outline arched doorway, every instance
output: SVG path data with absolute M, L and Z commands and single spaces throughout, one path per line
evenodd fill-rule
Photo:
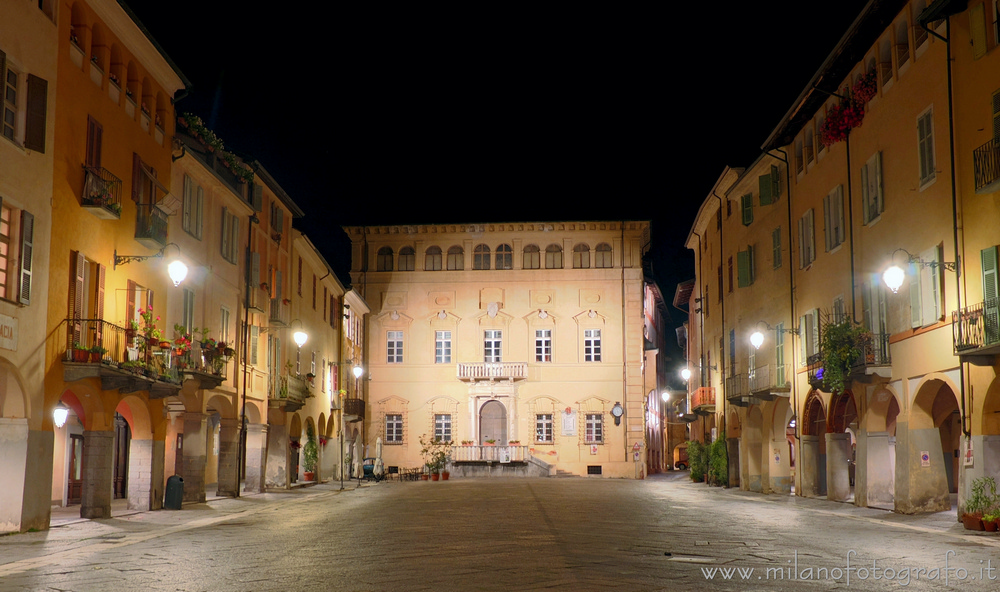
M 859 468 L 864 472 L 864 486 L 865 506 L 894 510 L 896 462 L 896 423 L 900 408 L 897 400 L 893 393 L 883 387 L 873 394 L 869 403 L 865 425 L 864 449 L 863 455 L 859 452 L 856 460 L 863 465 Z
M 482 443 L 493 440 L 501 444 L 506 445 L 508 441 L 507 436 L 507 414 L 506 409 L 503 404 L 498 401 L 493 400 L 485 403 L 480 410 L 479 424 L 480 432 L 479 436 Z
M 853 488 L 855 449 L 855 437 L 858 426 L 857 408 L 851 390 L 842 393 L 834 394 L 831 399 L 829 423 L 826 436 L 827 466 L 827 497 L 833 501 L 852 501 L 854 493 Z
M 827 495 L 826 444 L 826 413 L 821 399 L 818 392 L 814 390 L 807 399 L 804 412 L 804 420 L 801 427 L 802 435 L 800 440 L 801 452 L 801 471 L 802 495 L 808 497 L 821 497 Z
M 748 411 L 744 435 L 746 445 L 747 487 L 749 491 L 762 492 L 763 469 L 761 460 L 763 455 L 762 416 L 760 405 L 751 405 Z
M 907 428 L 907 449 L 898 452 L 905 455 L 908 469 L 906 477 L 897 474 L 897 478 L 908 478 L 905 490 L 909 492 L 907 499 L 895 499 L 897 511 L 908 513 L 944 511 L 952 509 L 951 495 L 958 492 L 959 453 L 962 428 L 957 396 L 948 381 L 934 378 L 923 383 L 915 396 Z
M 741 463 L 740 459 L 741 449 L 740 443 L 742 431 L 738 412 L 734 409 L 729 416 L 729 420 L 727 424 L 727 447 L 729 462 L 729 487 L 741 487 L 740 470 Z

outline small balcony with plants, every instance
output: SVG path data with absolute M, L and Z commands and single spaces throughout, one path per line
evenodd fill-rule
M 1000 190 L 1000 137 L 995 137 L 973 151 L 973 158 L 974 164 L 975 190 L 976 194 L 988 194 Z
M 955 355 L 960 357 L 961 361 L 982 366 L 993 366 L 1000 351 L 1000 298 L 989 298 L 984 301 L 952 313 L 953 346 Z
M 82 207 L 100 219 L 120 219 L 122 206 L 121 199 L 121 190 L 122 184 L 121 180 L 104 168 L 84 166 L 85 176 L 81 202 Z
M 290 300 L 286 298 L 270 298 L 269 323 L 274 326 L 286 327 L 290 325 Z
M 135 235 L 136 241 L 152 249 L 159 249 L 166 246 L 168 233 L 168 222 L 166 214 L 154 204 L 137 204 L 137 217 Z

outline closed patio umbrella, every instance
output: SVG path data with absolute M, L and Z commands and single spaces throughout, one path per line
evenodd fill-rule
M 376 455 L 373 470 L 374 475 L 379 476 L 383 474 L 384 470 L 384 466 L 382 458 L 382 448 L 383 446 L 381 436 L 378 436 L 376 443 Z

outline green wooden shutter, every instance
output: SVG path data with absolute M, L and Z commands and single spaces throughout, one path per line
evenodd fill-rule
M 800 365 L 807 365 L 808 349 L 807 342 L 809 338 L 807 315 L 800 316 L 799 329 L 800 359 Z
M 912 263 L 909 267 L 909 273 L 910 279 L 909 290 L 911 310 L 911 328 L 918 328 L 922 326 L 921 283 L 920 270 Z
M 29 74 L 27 78 L 27 90 L 26 113 L 24 147 L 44 154 L 45 151 L 46 120 L 47 110 L 47 81 L 34 75 Z
M 738 276 L 738 285 L 740 288 L 747 287 L 752 283 L 750 272 L 750 255 L 749 251 L 739 251 L 737 254 Z
M 773 263 L 773 269 L 779 269 L 782 265 L 781 233 L 780 226 L 772 232 Z
M 996 343 L 1000 338 L 1000 302 L 998 302 L 998 284 L 997 279 L 998 249 L 995 245 L 981 251 L 983 282 L 984 326 L 984 345 Z
M 747 194 L 741 197 L 742 217 L 742 223 L 746 226 L 750 225 L 753 221 L 753 205 L 752 194 Z
M 775 165 L 771 165 L 770 177 L 771 187 L 771 195 L 772 203 L 776 202 L 780 196 L 780 173 L 779 168 Z
M 786 382 L 785 375 L 784 346 L 784 327 L 783 323 L 778 323 L 775 327 L 775 370 L 774 385 L 780 387 L 784 386 Z
M 770 205 L 773 201 L 770 174 L 760 175 L 758 179 L 759 191 L 759 197 L 760 205 Z

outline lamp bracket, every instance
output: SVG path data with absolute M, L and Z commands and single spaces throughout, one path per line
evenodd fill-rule
M 929 261 L 925 260 L 918 256 L 910 253 L 905 249 L 901 248 L 897 248 L 892 255 L 893 260 L 897 252 L 903 252 L 907 257 L 907 263 L 917 265 L 921 267 L 939 268 L 958 273 L 959 271 L 960 256 L 957 256 L 955 262 L 935 261 L 933 260 Z
M 120 265 L 124 265 L 133 262 L 141 262 L 151 258 L 163 258 L 167 248 L 171 246 L 177 247 L 180 252 L 179 246 L 174 243 L 169 243 L 155 253 L 148 255 L 118 255 L 117 250 L 114 250 L 114 254 L 113 269 L 115 269 Z
M 777 331 L 779 328 L 770 326 L 767 322 L 763 321 L 758 321 L 755 327 L 762 325 L 769 331 Z M 781 327 L 780 332 L 785 333 L 789 333 L 798 336 L 800 333 L 799 328 L 792 328 L 788 329 L 782 328 Z

